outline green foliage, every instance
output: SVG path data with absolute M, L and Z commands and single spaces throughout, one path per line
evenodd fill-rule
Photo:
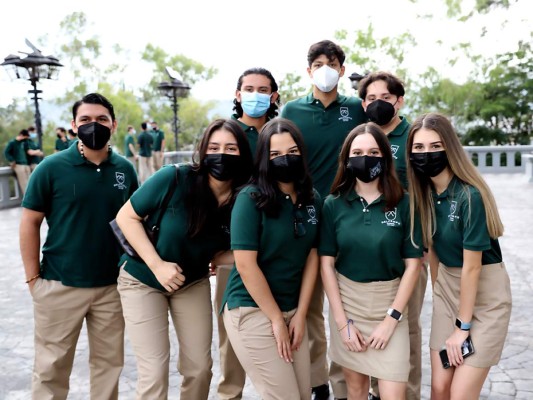
M 480 146 L 491 145 L 496 145 L 505 144 L 507 139 L 504 133 L 499 129 L 491 128 L 486 126 L 480 125 L 482 126 L 476 126 L 467 130 L 467 131 L 461 138 L 461 142 L 465 145 L 476 145 Z
M 311 90 L 311 85 L 309 84 L 302 83 L 302 76 L 292 73 L 287 73 L 278 83 L 280 99 L 281 103 L 284 104 L 293 99 L 303 96 Z

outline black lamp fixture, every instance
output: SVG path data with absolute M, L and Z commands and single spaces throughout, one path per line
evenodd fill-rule
M 16 55 L 11 54 L 6 57 L 1 65 L 5 68 L 8 74 L 12 80 L 19 79 L 29 80 L 33 88 L 27 92 L 32 94 L 35 108 L 35 123 L 38 136 L 39 148 L 42 149 L 42 128 L 41 115 L 39 109 L 39 95 L 43 91 L 37 89 L 37 82 L 41 79 L 57 79 L 59 72 L 59 68 L 63 66 L 55 56 L 44 56 L 27 38 L 25 42 L 33 51 L 32 53 L 18 52 L 27 56 L 22 58 Z
M 177 100 L 187 96 L 191 88 L 190 86 L 182 81 L 180 75 L 170 67 L 165 67 L 166 71 L 169 76 L 170 80 L 159 83 L 157 87 L 162 95 L 166 96 L 172 101 L 173 117 L 173 129 L 175 149 L 178 152 L 178 141 L 179 125 L 178 112 L 179 106 Z
M 355 72 L 348 77 L 350 79 L 351 83 L 351 87 L 356 91 L 358 90 L 358 85 L 361 80 L 366 77 L 366 73 L 365 76 Z

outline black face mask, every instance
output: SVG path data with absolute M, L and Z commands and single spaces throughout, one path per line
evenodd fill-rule
M 277 181 L 285 183 L 294 182 L 299 180 L 303 177 L 304 171 L 304 167 L 303 160 L 301 155 L 289 155 L 280 156 L 273 159 L 269 161 L 271 173 L 274 179 Z
M 395 110 L 394 105 L 386 101 L 379 99 L 373 101 L 368 105 L 365 113 L 370 120 L 371 121 L 381 126 L 383 126 L 387 124 L 391 121 L 395 114 Z
M 447 156 L 445 151 L 439 151 L 437 152 L 411 153 L 410 157 L 410 161 L 413 168 L 416 173 L 425 177 L 434 177 L 440 174 L 448 165 L 448 161 Z
M 103 125 L 96 122 L 85 124 L 78 127 L 78 137 L 84 145 L 90 149 L 95 150 L 102 150 L 109 141 L 111 134 L 111 130 L 107 127 Z
M 227 181 L 234 178 L 237 174 L 241 165 L 241 161 L 240 156 L 221 153 L 216 154 L 206 154 L 206 155 L 202 163 L 206 166 L 209 173 L 211 175 L 216 179 L 220 181 Z
M 378 178 L 382 174 L 383 170 L 383 157 L 378 157 L 368 156 L 363 156 L 350 157 L 348 160 L 347 168 L 355 177 L 363 182 L 368 183 Z

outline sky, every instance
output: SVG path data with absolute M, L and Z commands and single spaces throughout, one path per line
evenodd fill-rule
M 78 1 L 72 0 L 27 0 L 9 3 L 9 10 L 4 6 L 2 22 L 0 26 L 0 60 L 20 51 L 30 52 L 24 41 L 25 37 L 35 44 L 40 36 L 48 35 L 49 47 L 36 46 L 46 55 L 53 55 L 60 23 L 68 14 L 81 11 L 85 13 L 92 31 L 109 53 L 112 44 L 118 43 L 127 50 L 130 59 L 124 79 L 127 84 L 134 85 L 149 81 L 150 70 L 142 67 L 139 57 L 146 44 L 158 45 L 169 54 L 182 54 L 207 66 L 216 66 L 220 71 L 214 79 L 194 86 L 190 94 L 201 100 L 229 100 L 234 96 L 237 79 L 246 68 L 263 67 L 269 69 L 278 81 L 287 73 L 301 74 L 308 83 L 306 55 L 310 45 L 324 39 L 335 40 L 334 33 L 342 29 L 353 32 L 372 23 L 376 37 L 393 36 L 409 30 L 416 38 L 418 44 L 408 58 L 409 68 L 421 72 L 429 65 L 442 69 L 447 55 L 443 51 L 450 42 L 475 41 L 477 49 L 484 54 L 514 50 L 518 39 L 531 39 L 528 35 L 533 29 L 529 0 L 518 0 L 512 12 L 500 11 L 483 18 L 475 19 L 468 24 L 454 24 L 443 16 L 442 0 L 419 0 L 416 5 L 407 0 L 342 0 L 330 1 L 308 0 L 271 0 L 263 2 L 240 0 L 227 1 L 213 0 L 172 1 L 166 0 L 152 0 L 141 2 L 130 2 L 107 0 Z M 4 70 L 0 70 L 0 108 L 9 105 L 14 97 L 23 98 L 31 86 L 23 80 L 11 81 Z M 70 83 L 62 71 L 58 81 L 41 81 L 38 87 L 43 90 L 43 100 L 60 95 Z M 443 74 L 459 82 L 467 78 L 469 67 L 460 63 L 454 69 L 446 68 Z M 477 40 L 482 24 L 488 22 L 498 26 L 505 17 L 514 22 L 493 31 L 483 40 Z M 348 76 L 353 72 L 362 72 L 355 65 L 346 64 L 345 87 L 349 88 Z M 422 15 L 437 12 L 433 19 L 417 19 L 416 15 Z M 386 66 L 387 70 L 394 72 L 394 66 Z M 464 0 L 464 4 L 471 4 L 474 0 Z M 443 45 L 435 44 L 439 40 L 443 41 Z

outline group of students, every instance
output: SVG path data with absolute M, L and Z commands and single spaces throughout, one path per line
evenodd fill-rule
M 24 200 L 21 224 L 21 252 L 34 304 L 36 360 L 33 377 L 34 398 L 65 398 L 77 337 L 84 318 L 87 322 L 90 348 L 92 398 L 116 399 L 123 352 L 122 323 L 125 327 L 137 360 L 137 399 L 165 399 L 168 395 L 170 350 L 169 313 L 179 342 L 178 370 L 182 377 L 180 399 L 208 399 L 212 374 L 212 308 L 218 317 L 221 378 L 217 389 L 220 399 L 240 398 L 247 375 L 262 399 L 328 399 L 330 382 L 336 399 L 365 399 L 369 396 L 400 400 L 420 398 L 420 312 L 427 280 L 426 259 L 429 263 L 433 288 L 433 312 L 430 345 L 433 399 L 477 398 L 491 366 L 500 360 L 512 306 L 509 282 L 498 244 L 503 228 L 491 191 L 464 153 L 449 119 L 435 112 L 419 116 L 411 126 L 398 114 L 404 100 L 404 87 L 396 76 L 383 72 L 372 73 L 359 83 L 359 99 L 338 94 L 337 82 L 344 74 L 344 51 L 327 39 L 309 48 L 307 71 L 314 85 L 311 94 L 285 104 L 278 118 L 279 90 L 271 73 L 261 67 L 247 70 L 238 78 L 232 118 L 215 120 L 205 129 L 191 164 L 165 166 L 139 187 L 132 164 L 105 147 L 117 126 L 112 106 L 102 95 L 90 94 L 73 106 L 73 127 L 81 140 L 64 154 L 50 157 L 35 172 Z M 107 223 L 114 218 L 137 255 L 120 254 Z M 145 221 L 161 214 L 156 242 L 145 232 Z M 45 216 L 50 227 L 39 263 L 39 228 Z M 328 300 L 330 336 L 327 344 L 322 310 L 325 292 Z M 461 345 L 469 335 L 476 353 L 463 359 Z M 74 165 L 78 172 L 59 184 L 55 178 Z M 209 275 L 216 272 L 214 308 L 211 303 Z M 451 368 L 443 368 L 439 353 L 444 346 Z

